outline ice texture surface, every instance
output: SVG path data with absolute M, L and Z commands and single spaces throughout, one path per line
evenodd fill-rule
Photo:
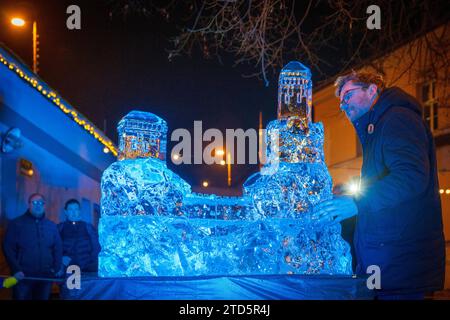
M 190 186 L 176 174 L 167 168 L 165 162 L 156 158 L 146 158 L 144 159 L 133 159 L 118 161 L 110 165 L 104 172 L 102 176 L 101 187 L 102 196 L 101 200 L 102 216 L 118 215 L 123 216 L 146 215 L 172 215 L 176 210 L 176 206 L 181 204 L 183 198 L 183 194 L 190 192 Z
M 323 230 L 314 230 L 304 224 L 301 220 L 272 218 L 253 221 L 245 220 L 228 220 L 142 215 L 144 216 L 103 216 L 100 231 L 102 235 L 102 252 L 100 256 L 100 275 L 112 277 L 129 276 L 179 276 L 224 275 L 279 274 L 293 273 L 298 274 L 349 274 L 351 270 L 351 260 L 346 256 L 348 247 L 340 238 L 339 225 L 335 225 Z
M 272 121 L 267 125 L 266 144 L 266 155 L 267 163 L 264 167 L 266 171 L 277 169 L 277 164 L 282 162 L 289 163 L 325 163 L 324 159 L 323 144 L 324 132 L 322 123 L 312 123 L 306 128 L 302 128 L 300 122 L 295 118 L 291 118 L 287 120 L 276 120 Z M 325 172 L 328 173 L 327 167 Z
M 177 175 L 168 169 L 163 161 L 155 158 L 123 160 L 113 163 L 104 173 L 102 179 L 102 213 L 99 230 L 102 249 L 99 259 L 99 275 L 108 277 L 127 276 L 176 276 L 277 274 L 284 273 L 307 274 L 351 274 L 351 258 L 348 244 L 341 237 L 340 224 L 318 224 L 311 216 L 315 204 L 331 198 L 331 178 L 323 161 L 309 162 L 306 157 L 303 162 L 290 163 L 282 162 L 276 164 L 277 169 L 271 172 L 270 168 L 276 167 L 273 163 L 267 165 L 262 171 L 251 176 L 244 184 L 244 197 L 224 197 L 192 193 L 188 184 Z

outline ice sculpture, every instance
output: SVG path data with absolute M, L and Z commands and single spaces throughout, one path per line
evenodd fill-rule
M 112 164 L 102 175 L 102 213 L 99 230 L 102 249 L 99 259 L 99 276 L 178 276 L 268 274 L 294 273 L 299 274 L 351 274 L 351 257 L 348 244 L 341 238 L 340 223 L 319 224 L 311 218 L 315 204 L 332 197 L 331 188 L 332 182 L 324 161 L 322 123 L 311 123 L 311 74 L 308 68 L 297 62 L 291 62 L 280 73 L 278 119 L 269 123 L 267 133 L 267 162 L 261 171 L 251 176 L 244 184 L 244 197 L 225 197 L 192 193 L 189 185 L 166 167 L 164 160 L 167 127 L 164 120 L 152 114 L 133 111 L 119 122 L 120 156 L 119 161 Z
M 292 123 L 295 118 L 297 125 L 307 126 L 307 124 L 311 122 L 312 98 L 312 88 L 311 73 L 309 69 L 298 61 L 291 61 L 280 72 L 278 92 L 278 119 L 286 119 L 290 118 Z
M 151 248 L 155 243 L 148 218 L 152 216 L 170 216 L 176 213 L 182 202 L 183 195 L 190 192 L 190 187 L 184 180 L 167 168 L 165 161 L 165 153 L 167 126 L 164 120 L 150 113 L 137 111 L 132 111 L 121 120 L 118 127 L 120 141 L 119 145 L 120 151 L 119 161 L 113 163 L 103 172 L 101 184 L 101 205 L 102 215 L 99 225 L 99 233 L 102 250 L 99 257 L 99 274 L 104 276 L 111 275 L 137 275 L 141 272 L 145 273 L 146 254 L 151 252 Z
M 166 143 L 167 125 L 165 121 L 156 115 L 146 112 L 136 111 L 132 111 L 125 116 L 119 123 L 118 127 L 119 141 L 119 147 L 120 153 L 118 158 L 119 160 L 128 159 L 154 157 L 164 160 L 166 155 Z

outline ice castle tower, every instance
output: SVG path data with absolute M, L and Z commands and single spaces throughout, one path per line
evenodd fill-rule
M 311 122 L 312 98 L 312 90 L 311 73 L 309 69 L 298 61 L 292 61 L 285 66 L 281 71 L 279 78 L 278 97 L 278 108 L 277 113 L 278 119 L 285 119 L 293 116 L 304 120 L 304 123 Z
M 119 145 L 120 152 L 118 158 L 119 160 L 151 157 L 165 160 L 166 152 L 166 137 L 168 128 L 166 122 L 159 117 L 151 113 L 139 111 L 132 111 L 121 119 L 118 125 Z
M 103 173 L 101 183 L 101 216 L 99 224 L 99 236 L 102 250 L 99 256 L 99 276 L 156 275 L 151 255 L 155 248 L 154 233 L 155 221 L 151 219 L 155 216 L 171 216 L 181 205 L 184 195 L 190 192 L 190 187 L 184 180 L 167 168 L 165 163 L 167 124 L 163 119 L 151 113 L 139 111 L 131 111 L 118 124 L 119 142 L 119 161 L 113 163 Z
M 351 273 L 351 257 L 348 244 L 341 238 L 341 227 L 339 223 L 319 224 L 313 218 L 314 206 L 320 202 L 332 198 L 332 180 L 324 160 L 323 143 L 324 133 L 322 123 L 313 123 L 311 118 L 312 96 L 311 71 L 299 62 L 294 61 L 287 64 L 280 72 L 278 96 L 278 118 L 267 125 L 266 138 L 266 162 L 260 171 L 251 176 L 244 184 L 245 195 L 250 197 L 256 210 L 263 216 L 267 218 L 296 221 L 296 237 L 288 237 L 289 241 L 283 248 L 292 272 L 309 274 L 320 273 L 334 274 L 338 273 L 347 274 Z

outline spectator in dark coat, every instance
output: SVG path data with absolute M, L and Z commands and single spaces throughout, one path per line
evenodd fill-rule
M 48 281 L 22 280 L 25 277 L 37 277 L 50 278 L 54 277 L 61 267 L 62 248 L 60 236 L 55 223 L 45 218 L 45 201 L 43 195 L 35 193 L 31 195 L 28 201 L 29 207 L 25 214 L 9 222 L 6 233 L 3 245 L 4 254 L 12 272 L 19 282 L 14 288 L 13 294 L 13 298 L 19 300 L 45 300 L 49 298 L 51 292 L 52 282 Z
M 320 204 L 317 209 L 319 219 L 341 221 L 357 214 L 357 221 L 354 240 L 358 265 L 356 273 L 365 274 L 369 266 L 376 265 L 381 269 L 381 288 L 378 292 L 378 299 L 423 299 L 425 293 L 443 289 L 445 270 L 445 245 L 434 142 L 433 137 L 428 127 L 422 119 L 422 109 L 417 100 L 397 87 L 384 89 L 384 83 L 381 76 L 365 73 L 354 73 L 340 78 L 336 82 L 337 89 L 336 94 L 340 97 L 342 109 L 353 124 L 363 147 L 363 163 L 361 171 L 361 192 L 353 197 L 338 197 Z
M 63 262 L 64 266 L 72 265 L 76 265 L 80 267 L 81 271 L 88 272 L 97 272 L 98 268 L 98 255 L 100 251 L 100 247 L 98 239 L 98 235 L 95 229 L 92 225 L 81 220 L 80 209 L 80 203 L 75 199 L 69 199 L 65 205 L 65 209 L 66 221 L 58 225 L 58 229 L 63 243 Z

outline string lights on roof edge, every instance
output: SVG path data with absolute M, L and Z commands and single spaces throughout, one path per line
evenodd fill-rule
M 15 73 L 38 91 L 61 110 L 98 141 L 104 145 L 103 152 L 106 153 L 105 150 L 109 150 L 115 156 L 119 155 L 117 149 L 113 142 L 106 137 L 98 130 L 95 127 L 90 121 L 86 119 L 78 112 L 74 109 L 66 106 L 65 104 L 61 102 L 62 98 L 44 83 L 40 82 L 36 78 L 28 76 L 21 68 L 12 62 L 8 61 L 7 58 L 0 54 L 0 63 L 8 67 L 11 71 L 15 71 Z

